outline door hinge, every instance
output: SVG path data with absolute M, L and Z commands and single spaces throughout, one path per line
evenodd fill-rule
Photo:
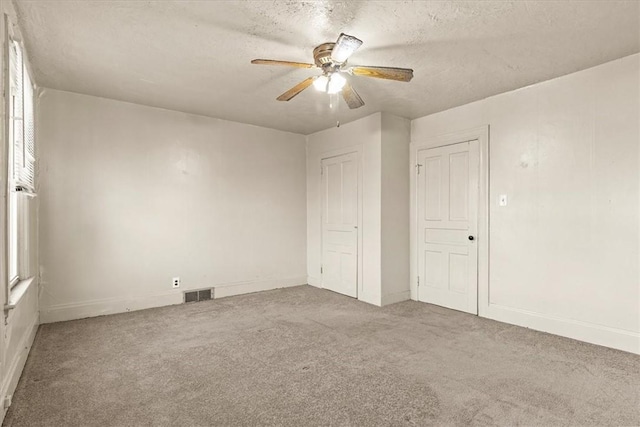
M 321 265 L 320 269 L 320 273 L 323 274 L 323 266 Z
M 417 171 L 417 174 L 420 174 L 420 167 L 424 166 L 420 164 L 416 164 L 415 166 Z
M 321 166 L 321 177 L 323 175 L 323 171 L 324 169 L 322 165 Z
M 420 278 L 421 277 L 417 276 L 417 284 L 418 288 L 420 284 Z

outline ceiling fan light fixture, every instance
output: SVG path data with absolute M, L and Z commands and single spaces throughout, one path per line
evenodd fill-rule
M 327 76 L 323 75 L 315 79 L 313 83 L 315 89 L 321 92 L 326 92 L 327 90 L 327 86 L 329 82 L 329 78 Z
M 346 83 L 346 79 L 342 75 L 338 73 L 334 73 L 330 76 L 327 88 L 327 93 L 332 94 L 338 93 L 342 90 Z

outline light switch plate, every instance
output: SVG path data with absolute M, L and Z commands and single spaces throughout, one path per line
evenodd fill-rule
M 507 206 L 507 195 L 505 194 L 503 194 L 499 196 L 499 206 L 503 207 L 506 206 Z

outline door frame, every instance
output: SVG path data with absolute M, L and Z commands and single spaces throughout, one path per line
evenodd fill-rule
M 441 147 L 476 140 L 479 144 L 479 160 L 478 223 L 477 241 L 478 249 L 478 315 L 486 318 L 489 305 L 489 205 L 489 124 L 472 129 L 445 134 L 418 141 L 412 141 L 410 145 L 410 275 L 410 299 L 418 301 L 418 232 L 417 209 L 418 188 L 417 181 L 418 177 L 416 168 L 418 152 L 421 150 Z
M 328 151 L 321 153 L 318 161 L 317 168 L 319 179 L 320 209 L 319 222 L 318 222 L 320 241 L 320 262 L 322 265 L 323 259 L 323 236 L 322 227 L 324 211 L 325 196 L 323 190 L 323 179 L 321 174 L 323 161 L 329 159 L 349 154 L 356 154 L 357 174 L 357 247 L 356 295 L 355 299 L 359 299 L 363 291 L 363 282 L 362 243 L 363 229 L 362 231 L 363 196 L 362 187 L 363 183 L 362 172 L 362 150 L 360 146 L 352 146 Z M 323 284 L 324 280 L 323 273 L 321 273 L 319 287 L 324 288 Z

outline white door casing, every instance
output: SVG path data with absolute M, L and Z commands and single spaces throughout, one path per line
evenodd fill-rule
M 357 153 L 349 153 L 321 160 L 322 175 L 322 287 L 336 292 L 356 298 L 357 294 L 358 243 L 358 164 Z
M 417 269 L 419 282 L 417 292 L 418 300 L 478 315 L 478 260 L 479 144 L 478 140 L 459 143 L 440 147 L 418 150 L 416 159 L 418 164 L 417 185 Z

